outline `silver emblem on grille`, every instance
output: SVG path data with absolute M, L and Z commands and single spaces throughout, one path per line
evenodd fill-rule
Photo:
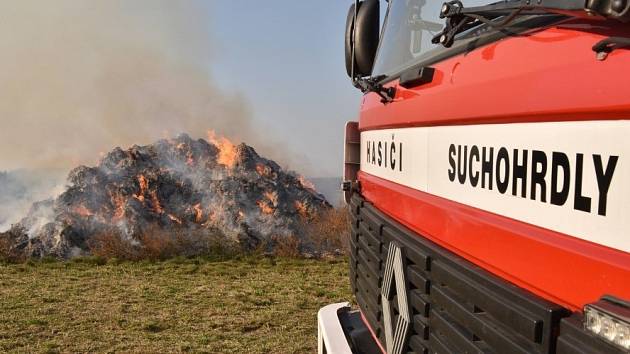
M 408 303 L 406 284 L 402 254 L 401 248 L 392 242 L 389 246 L 387 258 L 384 270 L 383 283 L 381 290 L 381 296 L 387 352 L 390 354 L 402 354 L 404 348 L 410 324 L 410 311 Z M 398 302 L 399 316 L 394 328 L 392 325 L 392 310 L 390 300 L 392 300 L 395 286 L 396 292 L 396 301 Z

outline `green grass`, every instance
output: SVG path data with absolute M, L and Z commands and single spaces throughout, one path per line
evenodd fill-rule
M 0 265 L 0 352 L 56 353 L 63 352 L 170 352 L 245 353 L 312 353 L 316 351 L 316 312 L 322 305 L 350 300 L 346 260 L 329 261 L 251 258 L 228 260 L 178 259 L 157 263 L 103 262 L 95 258 L 73 262 L 32 262 L 16 265 Z

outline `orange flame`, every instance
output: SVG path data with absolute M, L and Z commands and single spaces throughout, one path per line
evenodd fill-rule
M 144 195 L 146 192 L 148 188 L 148 181 L 144 175 L 138 175 L 137 178 L 139 183 L 140 189 L 139 193 L 133 195 L 133 197 L 137 199 L 141 202 L 144 202 L 145 198 Z
M 224 137 L 218 137 L 214 131 L 210 130 L 208 133 L 208 141 L 215 145 L 219 150 L 219 154 L 217 158 L 217 162 L 229 168 L 233 168 L 236 162 L 237 153 L 235 145 L 228 139 Z
M 178 218 L 171 214 L 168 214 L 169 219 L 181 225 L 182 223 L 182 221 Z
M 194 165 L 194 161 L 193 152 L 191 151 L 189 146 L 188 146 L 184 143 L 179 143 L 176 147 L 176 149 L 181 150 L 186 150 L 186 156 L 187 160 L 186 164 L 189 166 L 193 166 Z
M 93 216 L 94 214 L 93 212 L 89 210 L 86 206 L 82 205 L 80 205 L 74 209 L 74 212 L 84 217 Z
M 300 175 L 299 174 L 298 179 L 302 187 L 308 189 L 312 191 L 314 191 L 316 190 L 315 186 L 311 181 L 307 180 L 304 176 Z
M 188 166 L 192 166 L 194 165 L 194 161 L 192 152 L 188 152 L 187 155 L 187 164 Z
M 260 209 L 263 214 L 267 214 L 268 215 L 273 214 L 274 210 L 273 207 L 268 204 L 269 203 L 261 200 L 260 200 L 256 202 Z
M 278 194 L 272 191 L 266 191 L 262 194 L 273 204 L 274 207 L 277 206 L 278 202 Z
M 146 199 L 145 195 L 148 193 L 150 197 L 153 210 L 159 214 L 163 214 L 164 210 L 160 203 L 159 199 L 157 195 L 157 190 L 149 191 L 149 181 L 144 175 L 140 174 L 137 177 L 140 189 L 139 193 L 133 195 L 133 197 L 140 201 L 144 203 Z
M 151 200 L 153 207 L 154 211 L 159 214 L 160 214 L 164 213 L 164 210 L 160 203 L 159 199 L 157 195 L 157 191 L 155 190 L 150 192 Z
M 206 226 L 207 226 L 217 222 L 218 218 L 218 217 L 215 212 L 211 211 L 208 211 L 207 215 L 207 219 L 206 222 L 201 225 Z
M 307 217 L 309 215 L 308 210 L 306 206 L 303 202 L 298 200 L 299 201 L 295 201 L 294 205 L 299 215 L 303 217 Z
M 125 214 L 125 198 L 117 193 L 110 193 L 112 203 L 113 203 L 115 209 L 113 215 L 112 220 L 117 221 L 115 220 L 119 220 L 123 218 Z
M 202 221 L 203 215 L 203 209 L 201 208 L 201 204 L 197 204 L 193 206 L 193 209 L 195 213 L 195 220 L 198 224 L 199 223 Z
M 140 175 L 137 177 L 141 190 L 141 194 L 144 194 L 148 188 L 148 181 L 144 175 Z

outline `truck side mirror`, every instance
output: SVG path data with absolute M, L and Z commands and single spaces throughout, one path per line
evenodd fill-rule
M 359 77 L 363 77 L 371 75 L 379 40 L 380 24 L 380 5 L 379 0 L 365 0 L 358 3 L 358 12 L 355 8 L 355 3 L 350 7 L 347 18 L 345 40 L 345 60 L 347 73 L 352 78 Z

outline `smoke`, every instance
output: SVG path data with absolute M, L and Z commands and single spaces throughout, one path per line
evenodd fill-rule
M 63 0 L 47 1 L 25 0 L 16 1 L 0 0 L 0 77 L 0 171 L 20 169 L 38 170 L 36 180 L 26 178 L 30 173 L 24 173 L 10 184 L 0 181 L 4 187 L 0 189 L 0 227 L 4 228 L 24 215 L 32 202 L 54 196 L 54 187 L 60 180 L 47 171 L 67 171 L 80 164 L 95 165 L 103 154 L 117 146 L 126 147 L 135 144 L 148 144 L 160 138 L 175 136 L 181 132 L 203 138 L 209 128 L 238 141 L 244 141 L 285 164 L 291 163 L 283 150 L 267 144 L 256 132 L 251 121 L 247 101 L 237 94 L 226 94 L 213 84 L 210 72 L 216 42 L 210 32 L 211 2 L 188 0 Z
M 159 138 L 185 132 L 201 138 L 210 127 L 230 137 L 256 145 L 258 140 L 251 123 L 246 100 L 238 95 L 227 95 L 212 84 L 210 73 L 214 44 L 208 21 L 210 6 L 202 1 L 154 0 L 101 0 L 11 1 L 5 0 L 0 3 L 0 82 L 2 89 L 0 101 L 0 170 L 39 167 L 70 168 L 80 164 L 94 164 L 101 155 L 115 147 L 149 143 Z
M 15 223 L 25 216 L 34 203 L 43 200 L 57 196 L 63 192 L 65 185 L 64 181 L 65 171 L 50 169 L 44 170 L 20 170 L 9 172 L 0 172 L 0 232 L 6 231 Z

